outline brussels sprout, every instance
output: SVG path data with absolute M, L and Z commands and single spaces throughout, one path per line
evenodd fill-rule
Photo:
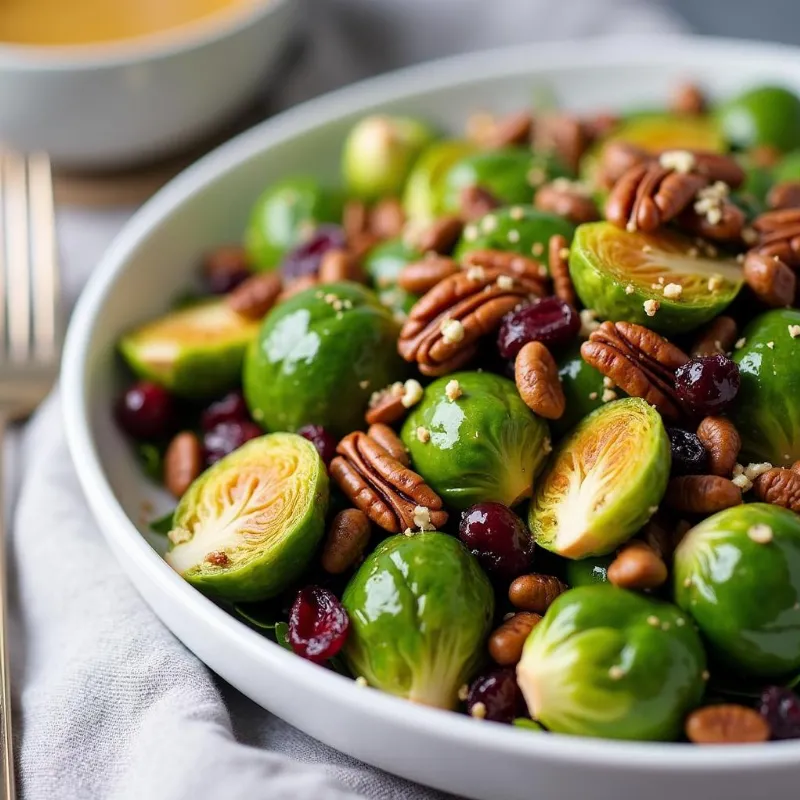
M 476 222 L 466 226 L 461 240 L 456 249 L 456 259 L 474 250 L 493 249 L 514 252 L 530 257 L 543 258 L 545 267 L 547 262 L 546 255 L 550 237 L 556 234 L 562 235 L 570 242 L 576 227 L 562 217 L 536 209 L 532 205 L 507 207 L 489 213 Z
M 800 458 L 800 361 L 800 338 L 795 338 L 800 319 L 800 311 L 793 309 L 779 309 L 766 312 L 752 320 L 742 333 L 743 346 L 734 352 L 733 359 L 739 366 L 741 380 L 739 392 L 729 413 L 742 438 L 742 456 L 747 460 L 785 466 Z
M 582 586 L 593 585 L 608 582 L 607 573 L 608 568 L 616 556 L 612 554 L 605 556 L 596 556 L 584 559 L 566 561 L 566 581 L 570 587 L 575 588 Z
M 723 152 L 727 149 L 719 124 L 712 116 L 693 116 L 660 112 L 640 112 L 630 116 L 613 130 L 611 134 L 605 141 L 624 141 L 642 148 L 649 152 L 656 153 L 666 150 L 680 150 L 684 149 Z
M 793 181 L 800 181 L 800 149 L 787 153 L 773 169 L 773 177 L 776 182 Z
M 233 601 L 256 601 L 274 596 L 299 577 L 308 564 L 323 534 L 328 497 L 328 479 L 326 470 L 314 445 L 298 435 L 281 433 L 255 438 L 215 464 L 194 481 L 182 498 L 175 512 L 173 527 L 168 536 L 172 546 L 166 556 L 168 563 L 192 585 L 206 593 Z
M 446 212 L 458 212 L 461 206 L 460 197 L 463 189 L 473 186 L 478 186 L 487 191 L 503 205 L 530 203 L 532 196 L 532 188 L 529 180 L 534 158 L 529 149 L 509 147 L 494 150 L 482 151 L 466 156 L 453 164 L 444 176 L 442 190 L 442 210 Z
M 775 179 L 772 170 L 759 164 L 750 156 L 742 153 L 737 160 L 745 171 L 745 181 L 739 189 L 731 195 L 731 199 L 743 210 L 749 220 L 766 210 L 766 199 Z
M 431 383 L 425 390 L 423 399 L 412 411 L 402 428 L 401 437 L 409 451 L 415 469 L 449 506 L 463 510 L 478 502 L 495 501 L 511 507 L 531 495 L 533 482 L 549 452 L 548 428 L 545 421 L 533 414 L 521 400 L 513 382 L 491 373 L 463 372 L 446 376 Z M 454 400 L 450 400 L 446 388 L 454 380 L 462 393 Z
M 346 188 L 349 193 L 367 201 L 382 197 L 399 195 L 412 166 L 422 150 L 436 137 L 433 131 L 425 122 L 406 117 L 376 115 L 363 118 L 354 125 L 345 141 L 342 158 L 342 172 Z
M 731 99 L 719 106 L 716 113 L 726 138 L 731 145 L 743 149 L 766 145 L 785 151 L 800 146 L 800 98 L 793 92 L 785 88 L 776 86 L 761 86 L 749 90 Z
M 342 654 L 352 674 L 364 677 L 371 686 L 418 703 L 448 709 L 457 706 L 459 688 L 471 678 L 483 659 L 484 643 L 492 622 L 494 607 L 493 590 L 477 561 L 456 538 L 443 533 L 423 533 L 410 536 L 399 535 L 385 539 L 364 562 L 345 590 L 343 604 L 350 618 L 350 632 Z
M 676 551 L 674 561 L 674 591 L 677 604 L 693 617 L 717 659 L 741 673 L 768 678 L 781 677 L 800 668 L 800 517 L 787 509 L 763 503 L 753 503 L 724 510 L 701 522 L 687 533 Z
M 568 558 L 577 559 L 610 553 L 643 526 L 655 511 L 666 489 L 670 470 L 670 443 L 659 413 L 641 398 L 626 398 L 610 402 L 590 414 L 562 441 L 537 485 L 529 513 L 529 524 L 536 542 L 545 548 Z
M 675 334 L 696 328 L 719 314 L 736 296 L 742 285 L 742 270 L 735 260 L 698 256 L 696 245 L 687 238 L 665 231 L 650 235 L 622 230 L 608 221 L 579 225 L 570 252 L 570 273 L 577 293 L 584 305 L 595 310 L 602 319 L 634 321 L 656 331 Z
M 203 397 L 221 393 L 238 383 L 246 348 L 256 338 L 260 322 L 250 320 L 234 312 L 224 300 L 211 300 L 169 313 L 124 335 L 118 345 L 121 354 L 132 371 L 138 376 L 162 385 L 178 395 L 190 397 Z
M 406 265 L 422 258 L 422 254 L 399 238 L 380 243 L 369 252 L 362 262 L 382 305 L 404 315 L 408 313 L 418 298 L 397 285 L 397 279 L 401 271 Z
M 409 174 L 403 194 L 403 205 L 406 216 L 410 220 L 422 222 L 431 221 L 442 213 L 442 187 L 444 178 L 452 165 L 466 155 L 475 152 L 476 144 L 461 140 L 446 140 L 431 144 L 422 153 Z
M 704 691 L 705 654 L 699 637 L 691 622 L 674 606 L 607 584 L 573 589 L 559 596 L 527 639 L 517 671 L 518 681 L 532 716 L 553 732 L 613 739 L 674 741 L 680 733 L 684 716 L 698 704 Z
M 371 291 L 355 283 L 342 282 L 318 286 L 297 294 L 279 305 L 265 319 L 257 338 L 249 349 L 244 363 L 243 382 L 245 397 L 254 419 L 268 430 L 296 430 L 306 424 L 323 425 L 333 436 L 342 436 L 363 425 L 363 415 L 371 394 L 405 376 L 406 367 L 395 349 L 400 326 Z
M 322 186 L 316 178 L 307 177 L 288 178 L 271 185 L 258 199 L 253 207 L 245 234 L 245 244 L 249 259 L 256 270 L 273 270 L 288 252 L 309 238 L 320 223 L 340 223 L 342 213 L 342 198 L 338 193 Z

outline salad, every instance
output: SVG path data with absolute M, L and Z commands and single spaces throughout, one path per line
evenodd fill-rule
M 207 253 L 194 286 L 164 315 L 127 332 L 117 345 L 131 377 L 115 415 L 139 455 L 144 470 L 176 497 L 176 510 L 151 526 L 167 538 L 166 562 L 188 582 L 285 648 L 370 689 L 528 731 L 631 740 L 747 743 L 800 737 L 800 483 L 800 98 L 782 87 L 759 86 L 717 103 L 686 83 L 665 108 L 582 115 L 547 107 L 500 116 L 477 112 L 457 137 L 418 119 L 374 114 L 355 122 L 342 145 L 342 185 L 329 186 L 313 175 L 293 175 L 265 187 L 250 215 L 242 242 Z

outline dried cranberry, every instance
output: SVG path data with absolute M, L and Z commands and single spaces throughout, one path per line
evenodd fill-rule
M 206 464 L 210 466 L 229 454 L 250 440 L 263 434 L 262 429 L 254 422 L 247 420 L 221 422 L 204 434 L 203 441 Z
M 336 596 L 328 590 L 318 586 L 309 586 L 299 591 L 292 606 L 290 615 L 288 639 L 295 653 L 315 663 L 322 663 L 335 655 L 343 646 L 349 630 L 349 619 L 347 613 Z
M 697 475 L 706 473 L 708 461 L 708 453 L 700 440 L 695 434 L 679 428 L 666 428 L 670 440 L 672 460 L 672 473 L 678 475 Z
M 337 443 L 336 439 L 321 426 L 317 425 L 306 425 L 298 430 L 298 434 L 314 444 L 323 462 L 328 465 L 335 455 Z
M 800 738 L 800 696 L 789 689 L 777 686 L 766 688 L 761 697 L 759 711 L 770 726 L 773 739 L 782 740 Z
M 234 391 L 211 403 L 203 411 L 201 417 L 201 426 L 204 431 L 208 431 L 223 422 L 249 420 L 249 413 L 243 396 L 240 391 Z
M 474 505 L 462 514 L 459 531 L 459 538 L 477 558 L 487 572 L 500 578 L 510 580 L 529 570 L 535 545 L 532 536 L 524 523 L 517 515 L 504 505 L 494 502 L 486 502 Z
M 132 438 L 140 440 L 157 440 L 165 438 L 174 430 L 175 418 L 175 403 L 169 392 L 157 384 L 147 381 L 139 381 L 128 388 L 121 397 L 116 406 L 116 419 L 121 428 Z
M 516 717 L 527 716 L 527 709 L 516 679 L 515 672 L 512 667 L 503 667 L 484 674 L 475 679 L 469 688 L 467 700 L 467 710 L 470 715 L 496 722 L 511 724 Z M 483 704 L 480 710 L 476 709 L 477 704 Z
M 309 275 L 317 275 L 324 254 L 330 250 L 344 248 L 346 244 L 345 234 L 339 226 L 333 225 L 320 225 L 311 237 L 286 255 L 281 265 L 281 270 L 285 279 L 290 280 Z
M 566 344 L 576 336 L 580 328 L 580 318 L 574 307 L 555 296 L 549 296 L 510 312 L 503 318 L 498 335 L 498 349 L 503 358 L 513 359 L 524 345 L 532 341 L 537 341 L 547 346 L 556 346 Z
M 729 406 L 736 396 L 740 385 L 739 368 L 732 360 L 721 354 L 695 358 L 678 368 L 675 374 L 675 387 L 679 398 L 686 409 L 691 413 L 697 415 L 709 415 L 719 413 Z
M 229 293 L 246 279 L 251 274 L 247 257 L 244 249 L 238 246 L 222 246 L 212 251 L 206 256 L 203 267 L 203 276 L 207 290 L 212 294 L 220 295 Z

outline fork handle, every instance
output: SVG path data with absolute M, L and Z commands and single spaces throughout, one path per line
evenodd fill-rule
M 16 798 L 11 706 L 10 665 L 10 651 L 8 639 L 8 613 L 7 609 L 9 596 L 8 576 L 7 535 L 3 480 L 6 471 L 0 468 L 0 715 L 2 722 L 2 800 L 12 800 Z M 0 412 L 0 464 L 3 457 L 3 447 L 7 425 L 7 418 Z

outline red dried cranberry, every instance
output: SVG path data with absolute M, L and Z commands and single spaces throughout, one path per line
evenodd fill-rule
M 459 538 L 477 558 L 487 572 L 499 578 L 511 580 L 529 569 L 535 546 L 532 536 L 524 523 L 517 515 L 504 505 L 494 502 L 486 502 L 474 505 L 462 514 L 459 531 Z
M 527 709 L 521 692 L 518 686 L 514 669 L 510 667 L 503 667 L 484 674 L 475 679 L 469 688 L 467 700 L 467 710 L 470 715 L 479 717 L 490 721 L 511 724 L 515 718 L 527 716 Z M 482 708 L 478 711 L 475 706 L 482 703 Z
M 721 354 L 695 358 L 678 368 L 675 374 L 675 387 L 679 398 L 686 409 L 693 415 L 711 415 L 720 413 L 730 405 L 738 392 L 740 384 L 739 368 L 732 360 Z
M 498 349 L 503 358 L 513 359 L 526 343 L 536 341 L 548 346 L 558 346 L 568 343 L 576 336 L 580 328 L 580 318 L 574 307 L 555 296 L 548 296 L 506 314 L 501 323 L 498 335 Z
M 173 398 L 167 390 L 157 384 L 147 381 L 139 381 L 128 388 L 121 397 L 116 406 L 116 419 L 121 428 L 132 438 L 140 440 L 159 440 L 167 437 L 174 430 L 175 416 L 175 406 Z
M 317 275 L 324 254 L 330 250 L 344 248 L 346 244 L 345 234 L 340 226 L 332 225 L 320 225 L 311 237 L 286 255 L 281 265 L 282 274 L 287 280 L 291 280 L 308 275 Z
M 314 444 L 322 460 L 327 466 L 334 457 L 336 453 L 337 442 L 330 433 L 327 432 L 324 427 L 317 425 L 306 425 L 298 430 L 298 434 Z
M 708 453 L 700 440 L 695 434 L 679 428 L 666 428 L 670 440 L 672 460 L 672 473 L 678 475 L 699 475 L 706 473 L 708 460 Z
M 201 417 L 201 426 L 204 431 L 208 431 L 223 422 L 249 420 L 249 413 L 241 391 L 234 391 L 211 403 L 203 411 Z
M 299 591 L 292 606 L 290 615 L 288 639 L 295 653 L 315 663 L 322 663 L 335 655 L 345 643 L 349 628 L 349 619 L 345 610 L 336 596 L 328 590 L 318 586 L 309 586 Z
M 229 454 L 250 440 L 263 434 L 262 429 L 254 422 L 246 420 L 220 422 L 204 434 L 203 441 L 206 464 L 210 466 Z
M 774 686 L 766 689 L 763 693 L 760 700 L 759 711 L 770 726 L 773 740 L 800 739 L 800 696 L 785 687 Z
M 219 295 L 229 293 L 246 279 L 251 273 L 246 254 L 242 247 L 236 246 L 222 246 L 212 251 L 206 256 L 203 267 L 203 276 L 206 287 L 209 293 Z

